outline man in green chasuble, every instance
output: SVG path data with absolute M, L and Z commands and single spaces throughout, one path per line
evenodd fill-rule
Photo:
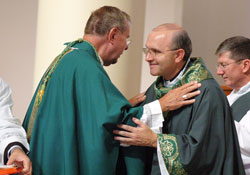
M 174 89 L 191 81 L 197 81 L 202 83 L 202 87 L 200 88 L 201 94 L 195 97 L 195 103 L 172 111 L 168 111 L 164 113 L 164 122 L 162 122 L 162 127 L 151 129 L 140 120 L 133 118 L 134 123 L 138 126 L 134 127 L 123 124 L 118 126 L 121 130 L 114 130 L 114 133 L 122 136 L 115 136 L 115 140 L 117 140 L 124 144 L 142 146 L 142 152 L 145 151 L 146 157 L 146 173 L 154 175 L 162 174 L 163 175 L 183 175 L 187 174 L 194 175 L 239 175 L 244 174 L 244 170 L 242 162 L 235 128 L 226 96 L 203 63 L 201 58 L 190 58 L 192 47 L 191 41 L 186 31 L 181 27 L 175 24 L 162 24 L 154 29 L 149 35 L 144 49 L 146 56 L 146 61 L 149 63 L 151 76 L 159 76 L 146 92 L 146 100 L 141 104 L 144 105 L 160 98 Z M 188 98 L 184 94 L 183 99 Z M 154 117 L 151 122 L 154 123 Z
M 143 155 L 136 151 L 136 147 L 131 147 L 129 152 L 123 151 L 125 158 L 119 156 L 120 150 L 120 143 L 114 140 L 113 130 L 121 123 L 132 124 L 132 116 L 145 120 L 149 117 L 157 118 L 163 121 L 162 111 L 169 111 L 194 102 L 196 100 L 190 98 L 199 94 L 199 91 L 192 92 L 200 86 L 198 83 L 191 83 L 180 88 L 172 91 L 162 98 L 142 107 L 133 107 L 112 83 L 103 67 L 116 63 L 123 51 L 128 49 L 128 40 L 130 32 L 130 17 L 124 12 L 115 7 L 105 6 L 92 13 L 85 28 L 85 33 L 82 39 L 67 43 L 67 47 L 55 59 L 47 69 L 40 82 L 26 114 L 23 125 L 26 130 L 30 144 L 30 152 L 29 156 L 32 162 L 33 170 L 33 174 L 38 175 L 108 175 L 121 174 L 121 169 L 117 168 L 118 160 L 126 162 L 126 173 L 138 175 L 145 174 Z M 181 99 L 184 94 L 188 95 L 189 99 Z M 152 110 L 152 103 L 154 107 Z

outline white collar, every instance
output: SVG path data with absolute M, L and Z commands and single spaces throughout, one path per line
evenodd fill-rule
M 244 94 L 249 91 L 250 91 L 250 80 L 249 82 L 238 90 L 235 89 L 231 92 L 234 94 Z
M 181 79 L 181 78 L 183 75 L 186 69 L 188 64 L 190 61 L 190 59 L 188 59 L 187 62 L 186 62 L 184 67 L 172 81 L 168 80 L 164 80 L 164 86 L 167 87 L 171 87 L 175 84 L 176 84 L 179 79 Z
M 250 82 L 247 83 L 247 84 L 240 88 L 240 90 L 236 91 L 235 89 L 227 96 L 230 106 L 239 98 L 243 95 L 249 92 L 250 90 Z

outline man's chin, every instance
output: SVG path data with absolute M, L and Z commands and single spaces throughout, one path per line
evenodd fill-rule
M 150 74 L 153 76 L 159 76 L 156 72 L 150 71 Z
M 116 61 L 105 63 L 102 65 L 106 66 L 110 66 L 112 64 L 116 64 L 117 63 L 117 59 Z
M 118 61 L 118 59 L 117 59 L 111 62 L 113 63 L 110 64 L 116 64 Z

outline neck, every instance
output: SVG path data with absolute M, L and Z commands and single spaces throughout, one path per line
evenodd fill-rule
M 92 34 L 85 34 L 83 37 L 83 39 L 87 41 L 93 45 L 96 50 L 98 54 L 102 59 L 106 57 L 105 52 L 107 46 L 105 36 L 101 36 Z
M 186 64 L 186 62 L 180 62 L 175 69 L 175 71 L 173 75 L 169 78 L 168 79 L 164 78 L 164 80 L 171 81 L 175 79 L 184 68 Z
M 246 79 L 239 81 L 241 82 L 239 86 L 232 88 L 237 91 L 238 91 L 244 86 L 250 82 L 250 78 Z

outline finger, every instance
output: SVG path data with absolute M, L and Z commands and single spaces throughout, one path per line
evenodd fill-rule
M 9 159 L 7 163 L 7 165 L 10 165 L 14 163 L 14 159 Z
M 122 124 L 121 124 L 117 126 L 119 127 L 117 128 L 123 129 L 127 131 L 128 131 L 132 132 L 134 129 L 134 127 L 128 125 Z
M 145 92 L 141 92 L 143 93 L 141 93 L 137 95 L 141 97 L 145 95 Z
M 141 100 L 146 98 L 145 92 L 138 94 L 136 97 L 137 100 L 140 100 L 141 98 Z
M 114 130 L 113 133 L 124 137 L 128 137 L 128 138 L 132 137 L 132 133 L 130 132 L 119 130 Z
M 29 161 L 28 160 L 24 160 L 23 163 L 23 167 L 22 172 L 24 173 L 28 173 L 29 171 L 29 167 L 30 169 L 29 165 Z
M 143 127 L 145 124 L 140 120 L 134 117 L 132 119 L 134 123 L 138 125 L 139 127 Z
M 187 94 L 186 93 L 187 99 L 189 99 L 196 96 L 200 94 L 201 92 L 202 91 L 198 90 Z
M 143 96 L 137 97 L 137 101 L 138 103 L 144 101 L 146 99 L 146 95 L 141 95 Z
M 29 171 L 27 174 L 28 175 L 32 175 L 32 162 L 30 162 L 30 166 Z
M 120 142 L 121 143 L 127 144 L 131 142 L 131 139 L 129 138 L 117 136 L 115 136 L 114 139 L 115 140 Z
M 189 99 L 191 100 L 186 100 L 181 102 L 181 106 L 190 105 L 188 104 L 193 104 L 195 101 L 195 99 Z
M 187 93 L 191 92 L 199 88 L 200 86 L 201 88 L 201 83 L 196 83 L 198 84 L 194 84 L 191 86 L 187 86 L 189 87 L 184 88 L 182 93 L 186 94 Z
M 145 100 L 146 99 L 146 95 L 143 94 L 140 98 L 141 100 Z

